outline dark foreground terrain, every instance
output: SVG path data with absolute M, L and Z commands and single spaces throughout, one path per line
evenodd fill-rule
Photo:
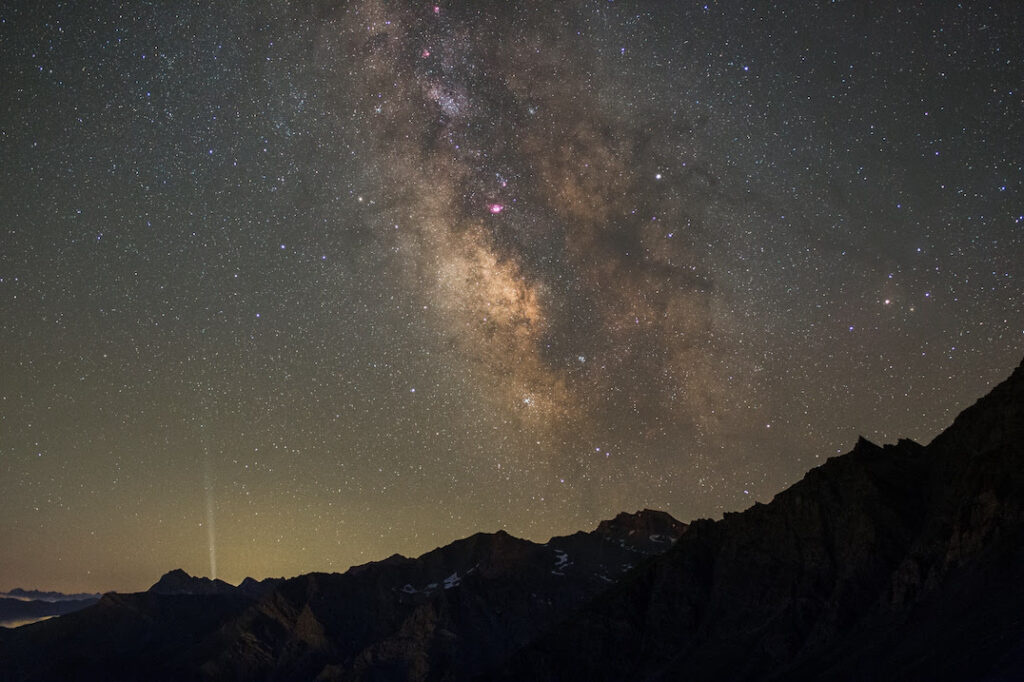
M 502 669 L 501 679 L 560 680 L 1006 680 L 1024 679 L 1024 363 L 1011 377 L 957 417 L 953 425 L 925 447 L 907 440 L 882 448 L 861 439 L 851 453 L 830 460 L 770 502 L 716 522 L 699 521 L 664 555 L 631 573 L 619 584 L 518 653 Z
M 247 581 L 237 587 L 172 571 L 144 594 L 107 594 L 95 606 L 51 620 L 0 633 L 0 680 L 456 680 L 1024 680 L 1024 365 L 926 446 L 909 441 L 880 447 L 861 439 L 849 454 L 831 459 L 766 505 L 685 526 L 660 511 L 623 514 L 591 531 L 536 544 L 500 533 L 475 535 L 414 559 L 397 556 L 338 574 L 310 574 L 287 580 Z

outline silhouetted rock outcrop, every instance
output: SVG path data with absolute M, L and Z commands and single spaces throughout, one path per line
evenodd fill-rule
M 671 550 L 644 566 L 552 632 L 520 651 L 502 670 L 503 679 L 570 680 L 1024 680 L 1024 554 L 1024 364 L 1010 378 L 957 418 L 953 425 L 926 447 L 906 440 L 881 448 L 861 438 L 851 453 L 828 461 L 767 504 L 716 521 L 697 521 Z
M 259 598 L 273 590 L 276 586 L 283 582 L 285 578 L 267 578 L 259 582 L 251 577 L 247 577 L 238 585 L 237 590 L 250 597 Z
M 147 592 L 166 595 L 177 594 L 203 595 L 218 594 L 230 594 L 235 592 L 236 587 L 222 580 L 191 576 L 182 569 L 175 569 L 163 575 Z

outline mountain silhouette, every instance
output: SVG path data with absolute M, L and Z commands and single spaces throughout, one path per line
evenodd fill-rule
M 286 580 L 247 581 L 238 587 L 172 570 L 144 594 L 106 594 L 96 605 L 52 620 L 0 632 L 0 678 L 32 680 L 679 680 L 1024 680 L 1024 432 L 1024 363 L 1006 380 L 962 414 L 927 446 L 907 440 L 881 447 L 861 438 L 850 453 L 830 459 L 769 502 L 720 519 L 682 524 L 663 512 L 646 510 L 602 522 L 597 528 L 537 544 L 501 532 L 476 534 L 412 559 L 397 555 L 336 574 L 313 573 Z
M 908 440 L 882 448 L 860 438 L 852 452 L 829 460 L 771 501 L 717 522 L 697 521 L 671 550 L 630 574 L 624 581 L 520 652 L 487 679 L 576 680 L 1024 680 L 1024 459 L 1024 363 L 1010 377 L 958 417 L 952 425 L 925 447 Z
M 149 588 L 148 593 L 169 595 L 176 594 L 204 595 L 219 594 L 231 594 L 237 589 L 225 581 L 203 577 L 195 577 L 190 575 L 182 569 L 175 569 L 163 575 L 154 585 Z
M 28 590 L 21 588 L 15 588 L 5 593 L 0 593 L 0 598 L 8 598 L 17 599 L 25 601 L 47 601 L 51 602 L 66 601 L 98 600 L 101 594 L 97 593 L 82 593 L 68 594 L 59 592 L 51 591 Z
M 39 620 L 76 611 L 96 603 L 100 597 L 96 596 L 77 599 L 47 600 L 30 600 L 18 598 L 0 598 L 0 627 L 10 627 L 20 624 Z
M 595 531 L 554 538 L 544 545 L 519 539 L 504 532 L 479 533 L 413 559 L 398 555 L 352 568 L 342 574 L 313 573 L 286 580 L 245 581 L 236 588 L 222 581 L 194 577 L 179 569 L 167 573 L 145 593 L 104 595 L 96 606 L 55 620 L 0 632 L 0 678 L 44 680 L 92 680 L 337 679 L 386 679 L 467 678 L 492 668 L 562 620 L 648 558 L 669 548 L 687 527 L 664 512 L 645 510 L 602 523 Z

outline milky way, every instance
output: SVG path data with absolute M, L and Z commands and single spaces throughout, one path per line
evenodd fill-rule
M 522 453 L 531 468 L 546 461 L 557 480 L 591 478 L 580 490 L 617 498 L 607 478 L 633 468 L 632 477 L 662 480 L 683 461 L 692 466 L 709 442 L 721 437 L 714 415 L 731 376 L 748 373 L 750 364 L 730 332 L 734 325 L 725 295 L 716 289 L 703 218 L 716 194 L 707 187 L 714 182 L 690 149 L 694 138 L 677 110 L 642 117 L 617 94 L 588 86 L 588 80 L 606 78 L 588 71 L 602 57 L 591 44 L 574 38 L 567 23 L 550 26 L 528 9 L 494 5 L 490 14 L 421 5 L 403 13 L 369 3 L 349 6 L 348 15 L 365 21 L 366 32 L 327 49 L 343 52 L 357 64 L 360 116 L 369 121 L 387 197 L 380 224 L 402 231 L 401 248 L 412 261 L 403 265 L 435 314 L 429 321 L 464 356 L 468 373 L 509 425 L 537 436 Z
M 869 9 L 853 3 L 756 5 L 578 0 L 563 3 L 267 2 L 234 7 L 131 2 L 95 9 L 40 2 L 2 9 L 0 336 L 0 479 L 0 588 L 139 589 L 173 566 L 232 579 L 343 568 L 395 552 L 415 554 L 471 532 L 501 528 L 536 539 L 585 527 L 625 509 L 661 507 L 686 520 L 762 502 L 856 439 L 928 438 L 1016 364 L 1023 348 L 1024 117 L 1021 12 L 1011 4 L 965 10 L 949 3 Z

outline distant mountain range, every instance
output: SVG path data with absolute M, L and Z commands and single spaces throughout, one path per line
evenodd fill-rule
M 172 570 L 144 594 L 105 594 L 97 604 L 68 615 L 0 633 L 0 679 L 37 680 L 676 680 L 715 681 L 824 680 L 1024 680 L 1024 380 L 1024 364 L 926 447 L 907 440 L 883 448 L 861 439 L 850 453 L 829 460 L 771 501 L 717 521 L 699 520 L 687 526 L 660 511 L 623 514 L 593 530 L 537 544 L 500 533 L 474 535 L 414 559 L 397 555 L 338 574 L 314 573 L 290 579 L 248 580 L 238 587 Z
M 100 593 L 85 593 L 67 594 L 59 592 L 48 591 L 28 590 L 20 588 L 16 588 L 6 592 L 0 592 L 0 598 L 7 598 L 25 601 L 46 601 L 50 602 L 71 601 L 78 601 L 92 599 L 97 599 L 101 596 Z
M 0 596 L 0 627 L 16 627 L 76 611 L 96 603 L 101 595 L 62 595 L 58 593 L 46 593 L 47 599 L 31 599 L 21 595 L 32 593 L 22 590 L 12 590 L 9 594 L 14 596 Z

